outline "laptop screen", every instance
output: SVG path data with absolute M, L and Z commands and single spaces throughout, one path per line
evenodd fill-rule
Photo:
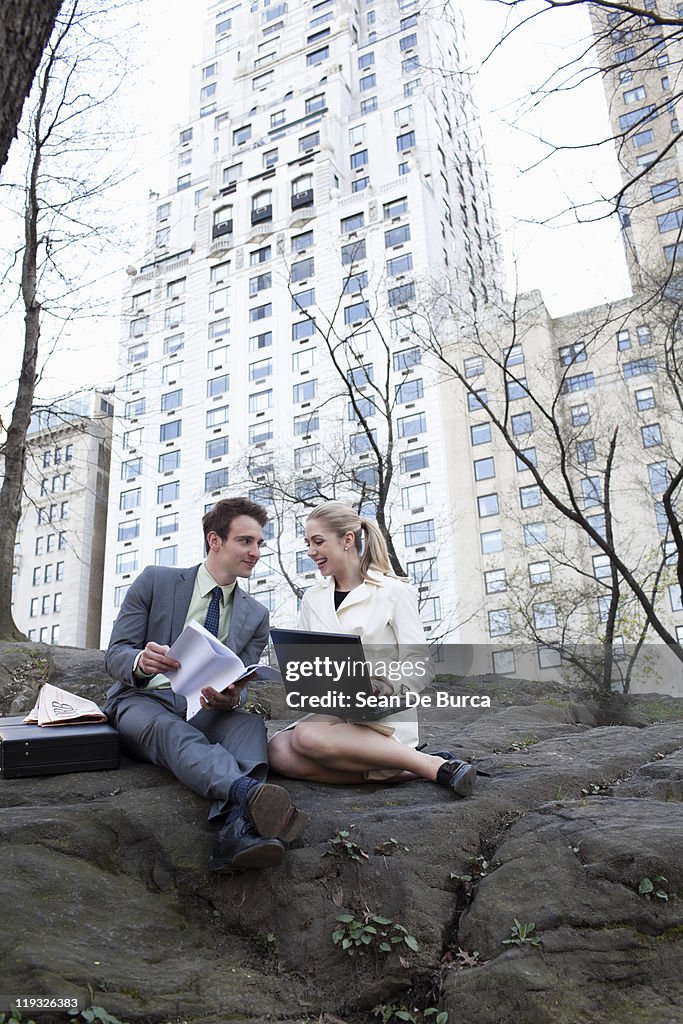
M 399 706 L 388 708 L 388 699 L 374 697 L 370 673 L 370 664 L 366 658 L 361 639 L 355 634 L 329 633 L 273 628 L 270 632 L 287 695 L 288 706 L 297 711 L 320 713 L 353 720 L 368 720 L 380 718 L 404 709 L 405 705 L 397 699 L 391 698 Z

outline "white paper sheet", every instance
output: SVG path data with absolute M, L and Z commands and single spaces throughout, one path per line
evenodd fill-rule
M 192 718 L 201 708 L 200 698 L 202 687 L 211 686 L 222 693 L 232 683 L 258 676 L 262 678 L 280 678 L 279 674 L 266 665 L 245 666 L 239 657 L 200 624 L 193 621 L 188 624 L 169 650 L 168 656 L 180 662 L 180 669 L 165 672 L 174 692 L 184 696 L 187 702 L 186 720 Z

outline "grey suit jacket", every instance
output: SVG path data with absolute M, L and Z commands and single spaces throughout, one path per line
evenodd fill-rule
M 107 696 L 110 700 L 134 686 L 133 665 L 137 654 L 151 641 L 163 645 L 171 645 L 183 630 L 199 566 L 186 569 L 152 566 L 147 566 L 130 587 L 115 623 L 105 658 L 105 668 L 118 685 L 110 690 Z M 257 663 L 268 640 L 269 619 L 268 610 L 236 585 L 234 593 L 232 614 L 226 644 L 247 664 Z

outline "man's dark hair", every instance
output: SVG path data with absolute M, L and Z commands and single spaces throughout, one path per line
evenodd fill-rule
M 215 532 L 224 542 L 228 537 L 232 521 L 239 516 L 249 516 L 258 522 L 264 528 L 268 520 L 268 513 L 264 507 L 244 497 L 238 497 L 221 500 L 208 512 L 204 516 L 202 522 L 205 541 L 207 543 L 209 532 Z

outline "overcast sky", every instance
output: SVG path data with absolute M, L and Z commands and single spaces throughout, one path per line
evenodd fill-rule
M 482 114 L 484 135 L 503 238 L 510 291 L 540 289 L 553 316 L 627 295 L 628 289 L 623 252 L 614 220 L 562 227 L 537 224 L 572 205 L 572 201 L 614 194 L 619 181 L 612 153 L 580 152 L 561 160 L 544 161 L 536 170 L 519 173 L 547 152 L 536 137 L 575 142 L 608 133 L 606 106 L 598 78 L 581 89 L 546 98 L 521 120 L 520 103 L 528 107 L 530 93 L 557 66 L 566 62 L 590 35 L 587 13 L 580 7 L 551 12 L 518 32 L 482 65 L 483 57 L 493 49 L 503 30 L 507 11 L 494 0 L 464 0 L 475 92 Z M 175 127 L 188 120 L 189 68 L 201 59 L 201 36 L 206 0 L 142 0 L 143 23 L 134 36 L 138 70 L 129 80 L 130 120 L 138 139 L 130 158 L 131 176 L 121 194 L 121 203 L 132 222 L 145 223 L 148 190 L 164 191 L 167 186 L 169 141 Z M 90 386 L 113 378 L 120 327 L 120 296 L 127 266 L 141 262 L 141 239 L 126 253 L 113 253 L 110 265 L 103 265 L 101 285 L 112 297 L 109 313 L 87 332 L 76 331 L 61 343 L 62 354 L 53 356 L 41 387 L 43 395 L 62 393 L 79 385 Z M 21 331 L 19 318 L 15 324 L 17 357 Z M 11 400 L 11 384 L 2 394 L 3 405 Z

